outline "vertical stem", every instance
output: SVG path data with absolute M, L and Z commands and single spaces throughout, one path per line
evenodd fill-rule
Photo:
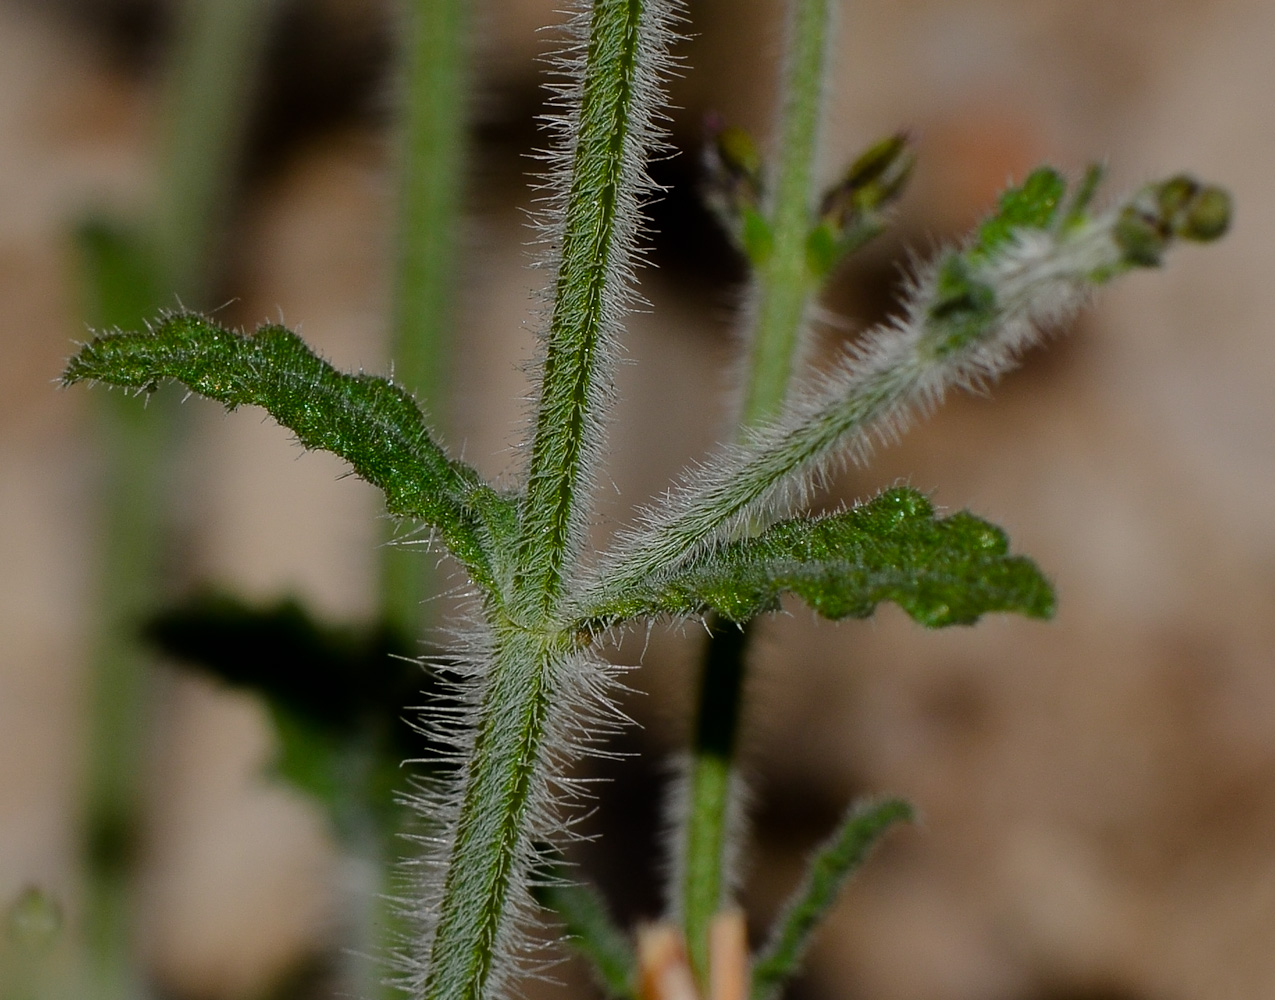
M 134 642 L 141 619 L 162 594 L 164 553 L 169 533 L 165 510 L 177 418 L 175 394 L 161 393 L 145 411 L 119 397 L 108 397 L 99 427 L 108 479 L 103 485 L 102 547 L 99 553 L 97 638 L 90 667 L 88 741 L 84 793 L 85 937 L 96 1000 L 125 1000 L 142 992 L 133 956 L 133 879 L 149 723 L 149 664 Z M 89 287 L 88 319 L 96 325 L 137 328 L 155 308 L 170 303 L 174 293 L 195 306 L 207 292 L 215 215 L 224 207 L 243 130 L 246 93 L 261 54 L 268 0 L 199 0 L 191 4 L 172 70 L 162 187 L 148 242 L 98 226 L 83 231 Z
M 669 39 L 666 7 L 657 0 L 595 0 L 579 29 L 587 30 L 578 67 L 578 100 L 563 123 L 567 148 L 558 187 L 564 209 L 558 234 L 558 262 L 516 557 L 515 621 L 494 621 L 494 655 L 486 674 L 473 751 L 470 757 L 420 993 L 424 1000 L 482 1000 L 503 980 L 502 960 L 509 958 L 518 883 L 531 856 L 537 806 L 546 794 L 544 769 L 551 710 L 564 670 L 584 668 L 572 662 L 575 637 L 561 635 L 553 618 L 573 552 L 585 527 L 590 452 L 595 446 L 609 368 L 609 332 L 622 308 L 658 83 L 660 52 Z
M 691 806 L 685 824 L 683 919 L 692 969 L 701 987 L 709 981 L 709 932 L 714 915 L 723 907 L 726 888 L 724 857 L 726 851 L 734 753 L 740 715 L 748 631 L 731 623 L 716 620 L 711 623 L 702 674 L 688 790 Z
M 107 460 L 102 502 L 105 531 L 98 566 L 97 640 L 89 678 L 88 737 L 84 798 L 84 856 L 86 883 L 84 931 L 94 996 L 106 1000 L 123 1000 L 141 991 L 134 961 L 134 876 L 140 832 L 149 716 L 149 664 L 134 642 L 142 618 L 162 589 L 167 464 L 162 458 L 171 451 L 171 426 L 162 419 L 176 401 L 170 396 L 153 409 L 141 411 L 133 400 L 112 397 L 105 403 L 99 434 Z
M 447 867 L 442 906 L 429 957 L 422 994 L 425 1000 L 477 1000 L 487 994 L 488 982 L 507 942 L 510 896 L 526 856 L 528 812 L 539 778 L 547 720 L 562 655 L 527 632 L 511 630 L 501 637 L 492 667 L 492 678 L 482 702 L 482 718 L 470 762 L 456 835 Z
M 160 192 L 154 224 L 161 279 L 158 291 L 164 300 L 176 295 L 197 309 L 210 290 L 208 286 L 216 270 L 208 262 L 216 259 L 244 138 L 251 95 L 265 49 L 271 7 L 277 0 L 187 0 L 183 7 L 171 70 L 171 87 L 167 102 Z
M 468 0 L 404 0 L 405 25 L 403 116 L 399 169 L 398 235 L 391 349 L 395 379 L 425 404 L 437 430 L 446 416 L 448 334 L 454 313 L 454 294 L 458 273 L 458 235 L 463 193 L 467 81 L 466 64 Z M 381 548 L 381 608 L 387 620 L 409 637 L 420 633 L 423 602 L 431 595 L 430 561 L 410 547 L 385 545 Z M 393 538 L 393 525 L 387 523 L 385 542 Z
M 571 174 L 558 252 L 559 259 L 539 397 L 520 540 L 518 583 L 532 614 L 543 613 L 560 596 L 564 565 L 583 529 L 582 493 L 588 489 L 586 460 L 595 438 L 610 351 L 605 339 L 624 295 L 628 246 L 636 223 L 638 178 L 646 129 L 641 119 L 652 109 L 634 107 L 640 96 L 637 89 L 643 15 L 649 0 L 594 0 L 578 118 L 572 124 Z M 646 46 L 660 42 L 647 37 Z
M 814 172 L 833 0 L 793 0 L 781 90 L 780 121 L 777 129 L 775 182 L 767 213 L 773 239 L 771 250 L 754 275 L 753 335 L 740 432 L 775 417 L 783 405 L 799 350 L 808 302 L 818 286 L 807 264 L 806 245 L 812 222 Z M 709 931 L 714 914 L 725 905 L 727 855 L 735 738 L 741 709 L 748 632 L 716 619 L 710 621 L 690 773 L 690 803 L 685 832 L 683 917 L 691 965 L 702 990 L 708 986 Z
M 772 250 L 755 274 L 754 330 L 742 422 L 747 427 L 772 418 L 782 406 L 791 377 L 807 309 L 815 284 L 807 264 L 806 245 L 812 222 L 813 183 L 833 0 L 793 0 L 775 150 L 776 171 L 767 214 L 772 233 Z

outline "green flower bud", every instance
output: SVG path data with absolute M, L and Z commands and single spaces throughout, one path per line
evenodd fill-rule
M 1175 232 L 1184 239 L 1202 242 L 1212 241 L 1222 236 L 1229 228 L 1232 212 L 1232 198 L 1225 189 L 1214 186 L 1204 186 L 1199 189 L 1175 224 Z

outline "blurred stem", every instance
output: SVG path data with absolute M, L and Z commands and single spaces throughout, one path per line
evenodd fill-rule
M 134 996 L 140 991 L 133 962 L 133 877 L 140 830 L 149 715 L 148 664 L 134 642 L 140 622 L 161 589 L 164 545 L 159 528 L 164 525 L 167 466 L 161 458 L 172 450 L 172 424 L 163 418 L 173 412 L 174 395 L 168 393 L 160 406 L 142 410 L 121 394 L 107 397 L 99 423 L 106 479 L 103 486 L 104 533 L 99 565 L 98 636 L 90 683 L 85 831 L 86 897 L 85 932 L 96 999 L 109 1000 Z
M 817 284 L 807 264 L 807 242 L 812 224 L 813 180 L 830 29 L 832 0 L 792 0 L 775 151 L 775 182 L 767 214 L 773 246 L 754 274 L 754 327 L 742 421 L 745 428 L 775 417 L 784 402 L 798 350 L 808 304 Z
M 399 224 L 391 353 L 395 378 L 425 405 L 437 430 L 447 411 L 447 338 L 454 312 L 458 234 L 463 189 L 467 80 L 466 63 L 468 8 L 466 0 L 406 0 L 404 115 L 400 152 Z M 422 605 L 431 595 L 430 561 L 417 547 L 384 545 L 381 550 L 381 607 L 389 622 L 410 636 L 419 636 L 423 620 Z M 393 537 L 394 526 L 387 522 L 386 541 Z
M 186 0 L 182 7 L 172 58 L 161 155 L 162 169 L 154 222 L 154 238 L 159 257 L 160 294 L 166 301 L 176 294 L 190 308 L 207 308 L 206 298 L 217 268 L 209 263 L 216 259 L 248 124 L 251 98 L 265 50 L 271 11 L 277 0 Z
M 135 640 L 141 620 L 163 593 L 165 552 L 170 534 L 166 503 L 177 434 L 177 393 L 158 393 L 144 411 L 121 395 L 106 396 L 98 425 L 105 480 L 102 484 L 97 633 L 91 665 L 84 815 L 86 893 L 85 930 L 94 1000 L 125 1000 L 143 992 L 133 955 L 133 887 L 149 728 L 149 665 Z M 148 239 L 99 225 L 83 229 L 89 322 L 98 327 L 136 328 L 175 296 L 194 307 L 201 304 L 211 278 L 214 220 L 225 210 L 244 127 L 248 90 L 264 47 L 264 27 L 270 0 L 196 0 L 190 3 L 172 64 L 160 191 Z
M 767 215 L 773 237 L 769 254 L 755 266 L 752 346 L 741 418 L 741 433 L 776 416 L 784 403 L 800 344 L 808 302 L 818 287 L 807 263 L 807 242 L 813 218 L 813 176 L 831 23 L 831 0 L 793 0 L 782 81 L 773 194 Z M 692 760 L 684 855 L 683 917 L 691 966 L 702 989 L 708 985 L 709 930 L 715 912 L 729 904 L 726 872 L 735 740 L 741 712 L 748 630 L 711 618 L 703 669 Z

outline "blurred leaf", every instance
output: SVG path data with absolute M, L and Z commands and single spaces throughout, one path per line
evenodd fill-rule
M 633 998 L 636 961 L 630 937 L 616 926 L 603 899 L 594 886 L 568 881 L 560 871 L 545 872 L 533 888 L 533 894 L 539 903 L 556 914 L 562 922 L 569 946 L 589 962 L 600 985 L 610 997 Z
M 388 627 L 321 626 L 294 600 L 259 609 L 225 595 L 203 595 L 153 617 L 146 627 L 147 637 L 166 654 L 233 686 L 253 691 L 264 698 L 271 711 L 279 741 L 276 774 L 327 805 L 339 830 L 347 831 L 358 810 L 372 810 L 388 826 L 394 825 L 393 791 L 402 789 L 402 761 L 430 755 L 426 740 L 403 719 L 407 707 L 439 702 L 444 698 L 437 675 L 426 670 L 419 661 L 420 651 Z

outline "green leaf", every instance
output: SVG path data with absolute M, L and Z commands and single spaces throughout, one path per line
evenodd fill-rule
M 989 259 L 1010 240 L 1017 229 L 1047 229 L 1057 214 L 1066 190 L 1066 181 L 1058 171 L 1048 167 L 1042 167 L 1033 171 L 1020 186 L 1008 189 L 1001 195 L 996 212 L 980 225 L 973 246 L 965 253 L 968 263 L 975 267 Z
M 95 338 L 71 360 L 63 376 L 64 384 L 90 380 L 151 391 L 161 380 L 173 379 L 233 410 L 242 405 L 259 405 L 295 434 L 304 448 L 328 450 L 349 461 L 357 475 L 384 490 L 389 513 L 421 520 L 437 528 L 443 542 L 491 597 L 499 596 L 498 552 L 515 529 L 516 513 L 512 504 L 485 484 L 473 469 L 448 457 L 429 436 L 422 413 L 408 393 L 383 378 L 341 373 L 310 351 L 295 333 L 276 325 L 262 326 L 250 337 L 227 330 L 196 314 L 168 316 L 151 331 L 109 334 Z
M 639 616 L 702 614 L 711 609 L 731 621 L 744 622 L 764 611 L 775 610 L 784 591 L 795 593 L 821 615 L 831 619 L 869 617 L 880 601 L 893 601 L 923 626 L 934 627 L 972 623 L 986 612 L 1011 611 L 1035 617 L 1050 617 L 1054 604 L 1052 588 L 1034 564 L 1025 557 L 1008 555 L 1008 542 L 1002 530 L 964 511 L 938 519 L 924 494 L 909 488 L 893 488 L 864 504 L 832 514 L 781 521 L 755 537 L 729 543 L 670 575 L 639 585 L 628 598 L 621 594 L 609 605 L 598 608 L 582 627 L 610 624 Z
M 811 858 L 804 879 L 789 900 L 772 930 L 770 939 L 758 954 L 753 966 L 751 1000 L 769 1000 L 797 970 L 814 933 L 851 875 L 862 865 L 871 849 L 892 825 L 913 819 L 913 810 L 907 802 L 895 799 L 853 807 L 840 828 Z

